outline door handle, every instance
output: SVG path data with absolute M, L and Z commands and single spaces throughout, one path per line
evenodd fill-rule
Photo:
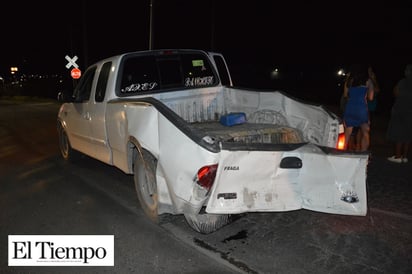
M 87 113 L 83 115 L 84 119 L 89 120 L 91 120 L 91 117 L 89 112 L 87 112 Z

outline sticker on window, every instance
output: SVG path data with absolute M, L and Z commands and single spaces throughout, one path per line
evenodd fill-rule
M 155 82 L 146 82 L 144 83 L 140 83 L 132 84 L 121 89 L 121 92 L 124 93 L 129 93 L 143 91 L 147 91 L 152 90 L 159 85 Z
M 205 86 L 209 86 L 213 84 L 213 76 L 208 76 L 204 77 L 187 77 L 185 80 L 185 86 L 188 87 L 194 87 Z
M 195 67 L 204 67 L 204 61 L 200 59 L 201 60 L 192 60 L 192 66 Z

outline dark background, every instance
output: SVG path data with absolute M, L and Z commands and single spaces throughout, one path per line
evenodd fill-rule
M 411 63 L 412 35 L 412 4 L 402 1 L 347 1 L 343 2 L 331 1 L 261 1 L 205 0 L 194 1 L 186 0 L 161 0 L 96 2 L 80 1 L 14 1 L 3 7 L 0 19 L 2 48 L 0 55 L 0 74 L 7 82 L 10 78 L 10 67 L 15 66 L 19 68 L 18 75 L 59 75 L 69 77 L 65 55 L 80 57 L 77 62 L 82 70 L 97 60 L 124 52 L 149 49 L 150 28 L 152 32 L 152 48 L 195 48 L 220 52 L 224 54 L 229 64 L 236 85 L 255 88 L 272 89 L 283 89 L 306 99 L 333 102 L 339 99 L 341 78 L 336 75 L 338 68 L 345 68 L 354 63 L 372 64 L 383 90 L 389 95 L 395 83 L 402 77 L 405 64 Z M 278 68 L 280 72 L 278 79 L 271 78 L 271 70 Z M 150 17 L 150 3 L 154 5 Z

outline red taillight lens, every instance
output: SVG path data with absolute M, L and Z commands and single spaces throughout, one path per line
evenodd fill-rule
M 343 133 L 339 134 L 338 139 L 338 140 L 336 148 L 340 150 L 344 150 L 345 144 L 345 135 L 346 134 Z
M 218 165 L 216 164 L 213 165 L 205 166 L 199 169 L 197 173 L 197 184 L 204 188 L 208 190 L 210 190 L 213 184 L 214 180 L 215 179 Z
M 162 55 L 170 55 L 176 53 L 176 51 L 172 50 L 164 50 L 159 53 Z

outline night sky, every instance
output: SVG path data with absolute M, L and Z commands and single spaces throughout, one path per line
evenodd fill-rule
M 276 66 L 288 68 L 317 67 L 329 68 L 354 63 L 366 63 L 373 64 L 384 73 L 398 74 L 404 64 L 412 61 L 412 5 L 402 1 L 341 1 L 287 1 L 181 0 L 151 0 L 154 4 L 153 13 L 153 48 L 194 48 L 217 51 L 223 53 L 236 72 L 244 67 L 246 71 L 261 71 Z M 98 2 L 77 0 L 79 1 L 54 1 L 50 3 L 39 1 L 10 1 L 0 16 L 2 44 L 0 56 L 0 75 L 9 75 L 10 66 L 18 66 L 21 73 L 67 73 L 65 55 L 80 57 L 78 63 L 82 69 L 100 59 L 128 51 L 145 50 L 149 48 L 150 0 Z M 252 70 L 252 66 L 260 69 Z

